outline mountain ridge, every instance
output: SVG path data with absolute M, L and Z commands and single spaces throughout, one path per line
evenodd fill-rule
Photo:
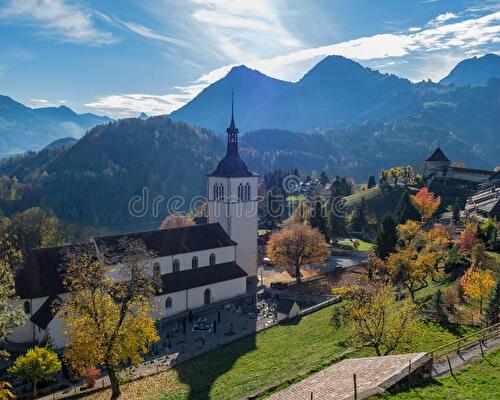
M 454 67 L 447 76 L 440 80 L 439 83 L 445 85 L 466 86 L 464 85 L 482 86 L 486 86 L 489 79 L 494 78 L 500 79 L 500 56 L 490 53 L 479 57 L 475 57 L 463 60 Z
M 88 113 L 78 114 L 68 107 L 64 105 L 57 107 L 31 108 L 15 100 L 8 96 L 0 95 L 0 156 L 21 153 L 32 150 L 39 150 L 55 140 L 67 137 L 79 137 L 88 130 L 97 125 L 111 121 L 110 118 Z

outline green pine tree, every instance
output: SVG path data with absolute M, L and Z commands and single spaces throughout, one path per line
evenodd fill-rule
M 488 326 L 500 322 L 500 281 L 497 283 L 495 288 L 490 295 L 486 311 L 485 319 Z
M 375 251 L 378 257 L 382 259 L 386 259 L 388 255 L 394 251 L 398 240 L 397 233 L 397 224 L 395 219 L 392 214 L 386 214 L 382 219 L 379 224 L 375 237 Z

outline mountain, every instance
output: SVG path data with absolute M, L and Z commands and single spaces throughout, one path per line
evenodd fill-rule
M 205 194 L 206 188 L 205 175 L 215 167 L 225 150 L 225 143 L 210 131 L 190 126 L 182 122 L 173 121 L 166 117 L 152 117 L 147 120 L 132 118 L 97 126 L 70 147 L 43 150 L 3 160 L 0 164 L 0 175 L 16 176 L 20 183 L 21 198 L 18 202 L 7 201 L 0 204 L 6 214 L 37 205 L 51 209 L 66 222 L 114 229 L 122 231 L 154 227 L 170 212 L 180 209 L 188 209 L 190 200 L 195 196 Z M 135 216 L 128 206 L 135 196 L 141 196 L 134 204 Z
M 244 131 L 254 128 L 261 128 L 267 126 L 262 124 L 262 120 L 268 114 L 267 104 L 279 93 L 285 92 L 294 85 L 291 83 L 269 77 L 257 71 L 242 65 L 234 68 L 222 79 L 210 85 L 187 104 L 169 115 L 173 119 L 183 121 L 193 125 L 205 127 L 219 133 L 223 133 L 227 127 L 227 116 L 230 111 L 231 103 L 231 92 L 235 94 L 236 113 L 240 130 Z M 263 113 L 257 121 L 252 120 L 258 112 Z
M 475 57 L 464 60 L 457 64 L 448 75 L 439 82 L 440 84 L 447 85 L 463 86 L 467 85 L 480 86 L 485 86 L 490 78 L 495 78 L 500 79 L 500 56 L 493 54 L 487 54 L 481 57 Z
M 307 131 L 324 126 L 343 127 L 369 119 L 385 118 L 388 113 L 392 117 L 401 115 L 399 104 L 393 104 L 391 100 L 395 93 L 407 93 L 413 87 L 410 81 L 369 69 L 351 60 L 338 56 L 329 56 L 324 59 L 295 83 L 274 79 L 244 66 L 234 67 L 225 77 L 209 86 L 191 101 L 179 109 L 170 114 L 171 118 L 206 127 L 220 133 L 225 130 L 225 116 L 229 110 L 231 90 L 235 91 L 235 106 L 241 132 L 266 128 Z M 383 114 L 377 108 L 381 103 L 386 105 Z
M 140 119 L 145 120 L 149 118 L 149 116 L 145 113 L 143 112 L 142 111 L 138 117 Z
M 29 150 L 39 150 L 54 140 L 70 136 L 77 138 L 96 125 L 109 122 L 109 118 L 95 115 L 90 113 L 78 114 L 66 106 L 41 108 L 30 108 L 6 96 L 0 96 L 0 156 L 25 152 Z

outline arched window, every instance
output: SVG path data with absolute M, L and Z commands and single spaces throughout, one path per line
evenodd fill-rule
M 244 195 L 245 201 L 250 201 L 251 194 L 250 191 L 250 184 L 248 183 L 246 183 L 245 188 L 245 197 Z
M 216 183 L 214 186 L 214 200 L 217 201 L 222 201 L 224 197 L 224 187 L 222 183 Z
M 153 266 L 153 274 L 155 278 L 159 277 L 161 274 L 161 267 L 160 263 L 156 262 Z
M 173 262 L 173 272 L 179 272 L 180 270 L 180 263 L 178 259 L 175 259 Z
M 216 264 L 216 257 L 214 253 L 211 253 L 209 257 L 209 265 L 213 266 L 214 265 Z
M 207 288 L 204 292 L 204 304 L 210 304 L 211 302 L 211 293 L 210 289 Z
M 165 301 L 165 306 L 168 310 L 168 308 L 172 308 L 172 299 L 171 297 L 167 297 Z
M 194 269 L 198 267 L 198 257 L 196 256 L 195 255 L 192 259 L 192 268 Z
M 31 312 L 31 303 L 29 301 L 25 301 L 24 304 L 24 311 L 26 314 L 30 314 Z
M 240 183 L 238 186 L 238 201 L 243 201 L 244 199 L 244 192 L 243 185 Z

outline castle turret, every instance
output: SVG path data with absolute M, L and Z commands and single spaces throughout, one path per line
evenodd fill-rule
M 451 162 L 444 153 L 441 149 L 439 145 L 438 146 L 431 156 L 426 159 L 425 162 L 424 178 L 432 174 L 439 176 L 446 176 L 448 168 L 451 166 Z

